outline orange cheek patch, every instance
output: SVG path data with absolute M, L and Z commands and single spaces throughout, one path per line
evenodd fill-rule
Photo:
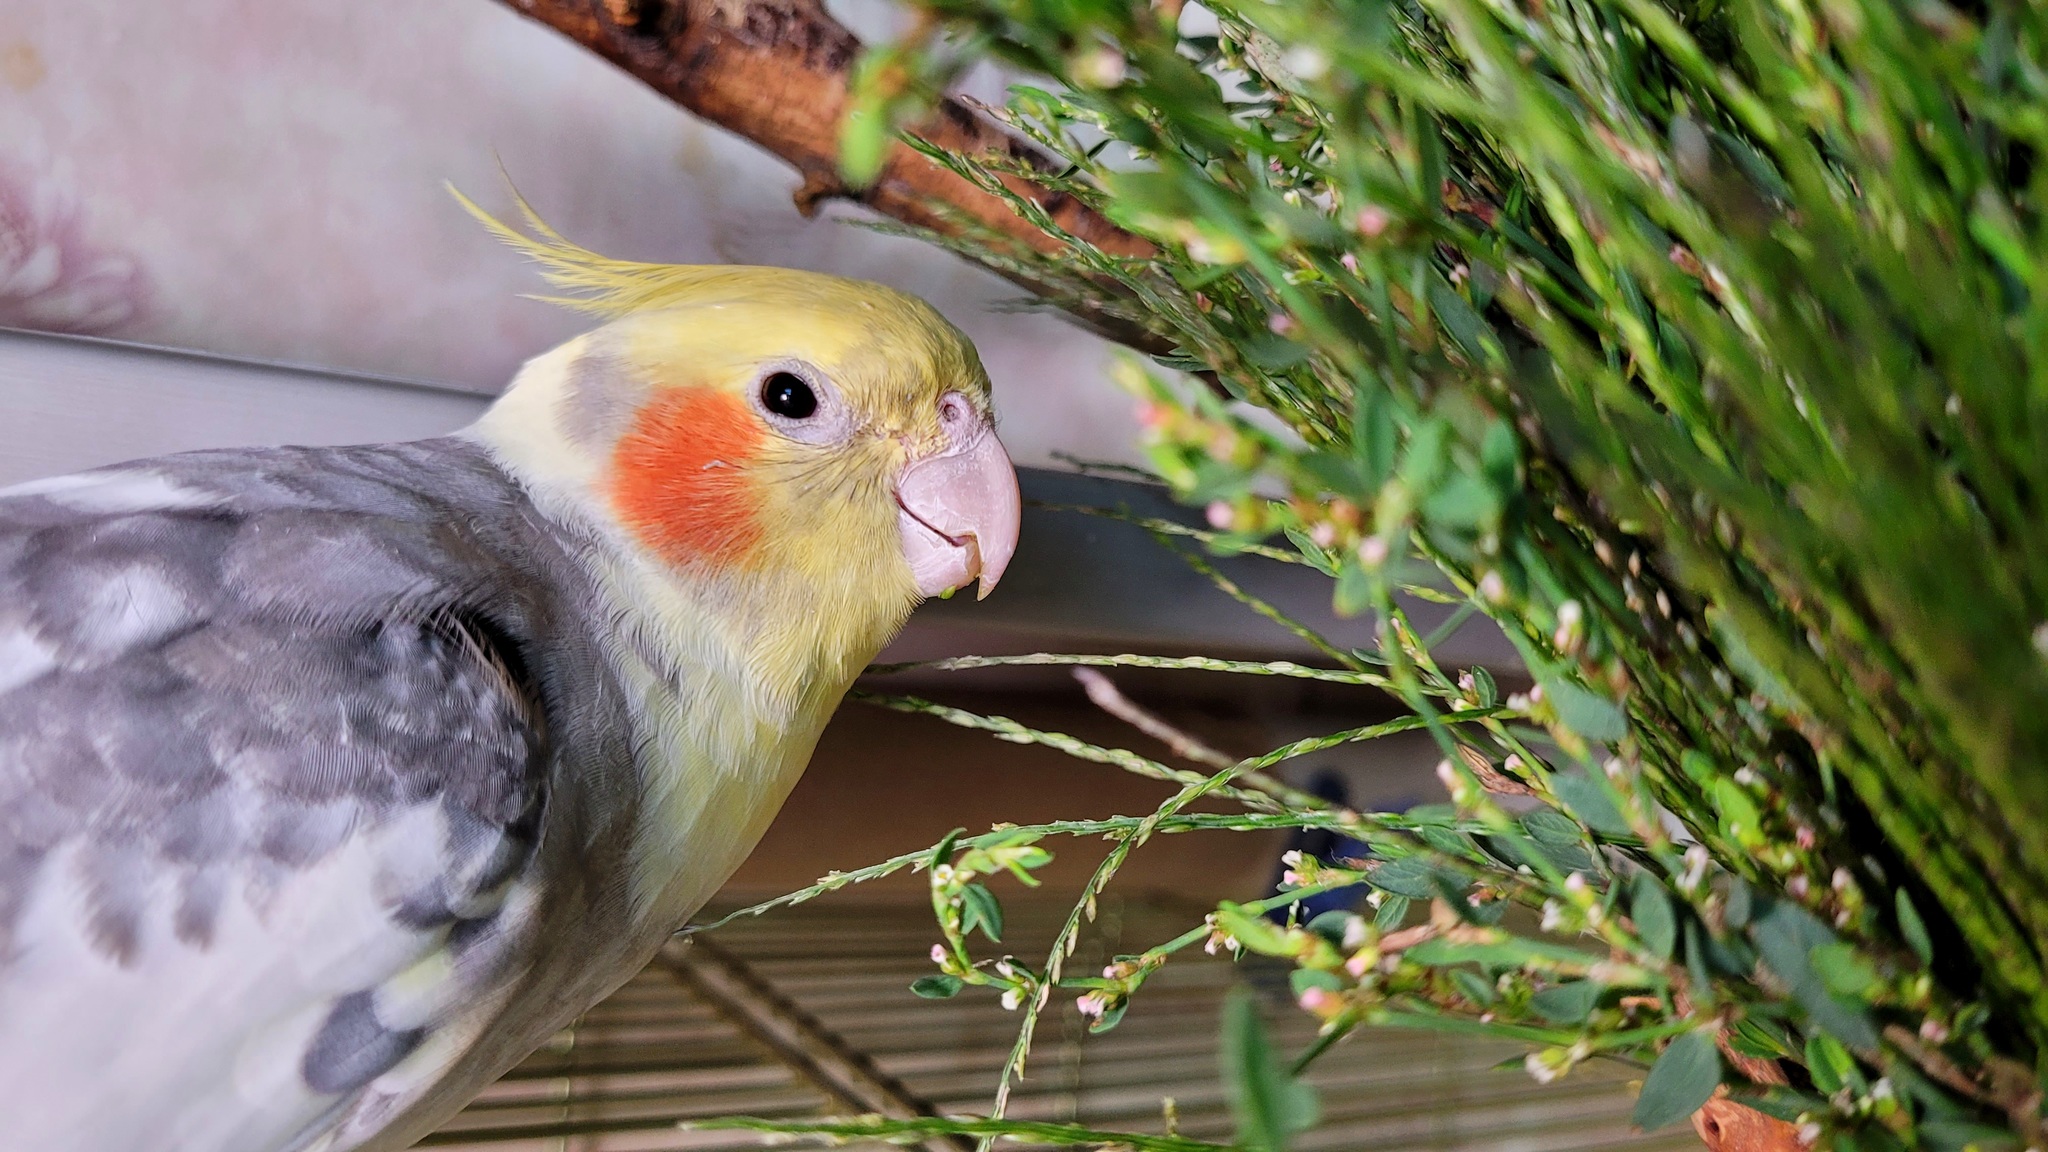
M 754 414 L 737 397 L 703 388 L 679 388 L 656 397 L 639 412 L 614 449 L 610 498 L 618 517 L 642 543 L 671 563 L 731 563 L 751 552 L 761 537 L 756 495 L 743 467 L 758 449 L 765 433 Z

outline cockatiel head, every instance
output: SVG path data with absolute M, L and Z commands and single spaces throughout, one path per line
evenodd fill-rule
M 1013 469 L 995 434 L 988 379 L 968 339 L 924 302 L 881 285 L 780 268 L 649 264 L 608 259 L 565 241 L 520 202 L 537 239 L 507 228 L 464 199 L 465 206 L 505 241 L 539 262 L 551 284 L 578 295 L 560 302 L 606 317 L 610 323 L 531 362 L 477 429 L 546 504 L 566 505 L 617 528 L 637 554 L 661 569 L 777 682 L 851 676 L 900 625 L 916 602 L 978 581 L 983 596 L 999 581 L 1015 547 L 1020 504 Z

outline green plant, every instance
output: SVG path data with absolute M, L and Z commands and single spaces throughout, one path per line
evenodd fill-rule
M 934 902 L 948 939 L 935 992 L 989 984 L 1028 1008 L 1013 1070 L 1056 986 L 1107 1027 L 1172 951 L 1200 939 L 1288 959 L 1329 1043 L 1361 1023 L 1425 1023 L 1523 1040 L 1538 1079 L 1599 1055 L 1649 1067 L 1637 1118 L 1647 1126 L 1682 1119 L 1718 1087 L 1843 1148 L 2041 1146 L 2048 982 L 2048 277 L 2040 199 L 2048 189 L 2048 8 L 1919 0 L 1231 0 L 1184 11 L 1177 0 L 921 0 L 934 19 L 864 71 L 895 100 L 849 128 L 858 145 L 969 61 L 991 55 L 1055 83 L 1016 87 L 999 117 L 1065 163 L 1048 181 L 1158 245 L 1152 258 L 1115 257 L 1069 235 L 1001 183 L 1007 161 L 926 150 L 1065 243 L 1057 259 L 972 229 L 956 249 L 1156 334 L 1197 385 L 1130 363 L 1158 475 L 1216 528 L 1179 537 L 1322 570 L 1340 611 L 1374 613 L 1379 645 L 1353 652 L 1311 636 L 1334 671 L 1397 698 L 1441 743 L 1450 805 L 1392 818 L 1327 813 L 1253 776 L 1287 750 L 1197 778 L 1137 756 L 909 700 L 901 706 L 1184 782 L 1174 802 L 1119 831 L 1070 928 L 1127 855 L 1203 794 L 1240 801 L 1238 824 L 1338 825 L 1374 849 L 1361 867 L 1301 860 L 1292 878 L 1305 888 L 1367 882 L 1381 895 L 1376 914 L 1282 927 L 1228 904 L 1187 936 L 1087 977 L 969 952 L 966 933 L 990 922 L 989 863 L 1062 828 L 1011 830 L 933 855 Z M 1505 698 L 1484 672 L 1440 668 L 1401 610 L 1400 593 L 1459 601 L 1499 622 L 1534 676 L 1532 690 Z

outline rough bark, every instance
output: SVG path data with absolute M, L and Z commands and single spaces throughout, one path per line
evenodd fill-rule
M 828 197 L 854 200 L 903 223 L 951 234 L 959 231 L 934 205 L 939 204 L 1040 252 L 1056 252 L 1060 245 L 1015 214 L 1008 205 L 899 143 L 893 144 L 878 178 L 867 189 L 850 189 L 838 174 L 839 133 L 849 100 L 849 70 L 863 45 L 825 11 L 820 0 L 501 0 L 516 12 L 553 27 L 698 116 L 748 139 L 795 166 L 804 180 L 795 201 L 807 215 Z M 928 120 L 911 128 L 916 135 L 953 153 L 1002 155 L 1034 167 L 1047 167 L 1046 157 L 959 101 L 946 99 Z M 1012 190 L 1035 201 L 1061 228 L 1117 256 L 1143 256 L 1155 251 L 1148 241 L 1124 231 L 1070 195 L 1018 178 L 1004 180 Z M 1164 350 L 1152 334 L 1098 314 L 1080 317 L 1114 339 L 1151 351 Z M 1022 286 L 1041 291 L 1043 286 L 1021 279 Z
M 1752 1109 L 1724 1096 L 1716 1096 L 1692 1116 L 1693 1128 L 1711 1152 L 1806 1152 L 1806 1146 L 1800 1142 L 1796 1128 L 1792 1124 Z
M 1693 1128 L 1711 1152 L 1807 1152 L 1794 1125 L 1756 1110 L 1731 1099 L 1724 1088 L 1691 1117 Z M 1734 1051 L 1724 1034 L 1716 1039 L 1721 1056 L 1753 1083 L 1783 1085 L 1788 1080 L 1776 1061 L 1753 1058 Z

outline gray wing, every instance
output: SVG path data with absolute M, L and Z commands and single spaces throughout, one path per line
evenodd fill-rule
M 494 613 L 519 590 L 431 496 L 435 477 L 395 484 L 372 449 L 351 456 L 302 451 L 153 461 L 0 491 L 0 1112 L 24 1147 L 271 1152 L 308 1136 L 401 1062 L 429 1059 L 437 1028 L 504 982 L 525 941 L 520 877 L 539 833 L 548 737 L 515 641 Z

